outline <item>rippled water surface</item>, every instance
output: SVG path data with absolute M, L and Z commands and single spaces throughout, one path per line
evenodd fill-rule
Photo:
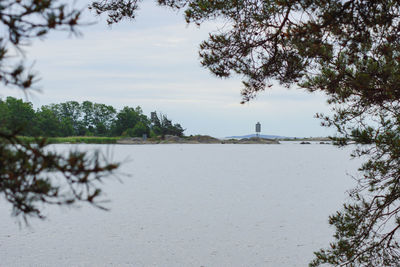
M 105 212 L 86 205 L 76 209 L 54 207 L 46 209 L 48 219 L 44 221 L 32 220 L 30 227 L 19 226 L 15 218 L 10 217 L 10 207 L 0 197 L 0 266 L 232 266 L 306 266 L 313 256 L 314 251 L 329 244 L 333 231 L 327 223 L 328 215 L 338 209 L 347 196 L 344 192 L 355 184 L 348 174 L 355 174 L 360 162 L 349 158 L 351 148 L 339 149 L 330 145 L 285 143 L 280 145 L 119 145 L 112 146 L 92 145 L 55 145 L 56 150 L 76 148 L 87 150 L 100 149 L 112 154 L 115 161 L 125 161 L 121 168 L 121 173 L 130 173 L 130 177 L 122 178 L 122 183 L 113 178 L 104 184 L 103 188 L 111 202 L 107 205 L 112 211 Z

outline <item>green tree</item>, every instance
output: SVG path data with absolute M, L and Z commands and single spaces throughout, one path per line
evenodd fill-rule
M 183 136 L 184 129 L 182 128 L 180 124 L 172 124 L 172 123 L 171 119 L 170 121 L 167 116 L 161 113 L 157 116 L 157 112 L 152 112 L 150 121 L 151 123 L 151 130 L 155 133 L 153 134 L 160 135 L 163 139 L 166 135 L 170 135 Z
M 116 111 L 114 107 L 103 104 L 95 103 L 93 107 L 93 123 L 95 131 L 95 135 L 100 136 L 111 135 L 111 128 L 116 116 Z
M 35 114 L 32 104 L 28 102 L 24 102 L 20 99 L 17 99 L 13 97 L 7 97 L 5 101 L 0 104 L 3 105 L 2 114 L 1 116 L 3 121 L 3 126 L 11 132 L 18 131 L 22 135 L 34 135 L 37 131 L 36 126 L 34 122 Z
M 63 136 L 61 137 L 71 136 L 75 135 L 75 132 L 72 119 L 68 116 L 65 116 L 65 114 L 63 114 L 62 109 L 60 104 L 52 104 L 48 106 L 47 105 L 46 109 L 50 110 L 54 115 L 57 119 L 59 123 L 58 123 L 60 127 L 59 128 L 58 134 L 55 136 Z
M 7 201 L 12 204 L 13 214 L 23 216 L 26 220 L 30 215 L 42 218 L 41 207 L 45 204 L 69 205 L 79 202 L 88 202 L 98 206 L 97 199 L 101 192 L 99 182 L 105 177 L 113 173 L 119 164 L 109 163 L 98 153 L 91 154 L 76 152 L 61 154 L 49 151 L 46 147 L 45 141 L 38 139 L 38 144 L 32 145 L 22 142 L 16 135 L 28 133 L 29 129 L 29 123 L 25 121 L 20 124 L 12 121 L 13 113 L 4 116 L 6 109 L 2 100 L 0 107 L 2 123 L 11 125 L 11 131 L 7 130 L 1 125 L 0 130 L 0 194 Z M 1 0 L 0 5 L 0 24 L 2 30 L 0 34 L 0 83 L 6 86 L 15 88 L 25 91 L 31 89 L 37 78 L 31 70 L 26 67 L 27 63 L 26 55 L 21 52 L 25 46 L 29 44 L 35 39 L 45 37 L 50 31 L 59 30 L 75 33 L 80 17 L 80 11 L 65 3 L 65 1 L 51 0 L 40 1 L 36 0 Z M 27 109 L 27 105 L 18 101 L 13 101 L 13 107 Z M 27 112 L 25 119 L 31 118 L 31 112 Z M 18 129 L 20 125 L 23 129 Z
M 360 266 L 393 266 L 400 262 L 399 232 L 400 226 L 400 56 L 400 2 L 393 0 L 276 0 L 272 1 L 258 0 L 157 0 L 160 5 L 183 10 L 187 22 L 199 25 L 206 21 L 215 20 L 225 22 L 224 27 L 210 34 L 208 39 L 200 44 L 201 64 L 218 77 L 225 78 L 235 74 L 243 78 L 243 102 L 249 101 L 259 92 L 271 87 L 274 80 L 288 87 L 293 85 L 311 92 L 321 91 L 327 94 L 334 114 L 331 118 L 318 113 L 323 125 L 336 128 L 338 144 L 345 144 L 347 140 L 353 139 L 360 143 L 353 156 L 365 156 L 367 160 L 360 169 L 361 177 L 358 187 L 351 192 L 352 202 L 344 205 L 343 209 L 330 217 L 330 224 L 336 228 L 335 240 L 328 249 L 319 251 L 311 265 L 315 266 L 326 263 L 337 265 Z M 125 18 L 134 18 L 137 7 L 141 1 L 124 0 L 95 1 L 91 6 L 99 14 L 105 13 L 109 16 L 108 23 L 116 23 Z
M 62 125 L 55 113 L 49 106 L 42 106 L 36 113 L 35 123 L 39 129 L 39 135 L 42 136 L 47 137 L 51 137 L 62 136 Z
M 134 108 L 125 106 L 122 110 L 120 110 L 116 116 L 116 119 L 113 126 L 113 131 L 114 135 L 118 136 L 122 135 L 123 132 L 131 128 L 134 128 L 137 123 L 142 122 L 146 123 L 147 119 L 147 118 L 142 112 L 141 108 L 139 107 Z
M 85 135 L 90 135 L 94 133 L 95 132 L 93 119 L 94 113 L 93 108 L 94 110 L 93 103 L 89 101 L 84 101 L 81 105 L 81 109 L 83 113 L 83 117 L 82 121 L 84 126 L 87 130 L 87 134 L 86 132 Z
M 148 136 L 150 135 L 150 130 L 149 126 L 144 123 L 140 121 L 134 126 L 136 127 L 132 128 L 131 135 L 129 136 L 138 137 L 142 137 L 145 133 L 147 137 Z
M 57 111 L 57 115 L 62 122 L 62 124 L 68 125 L 72 125 L 71 126 L 73 130 L 71 135 L 76 136 L 81 136 L 85 135 L 86 131 L 85 125 L 84 124 L 82 120 L 82 111 L 81 106 L 78 102 L 74 101 L 68 101 L 63 103 L 57 104 L 54 106 Z
M 8 108 L 4 101 L 1 98 L 0 101 L 0 130 L 3 132 L 7 130 L 6 126 L 8 114 Z
M 82 122 L 87 131 L 97 136 L 104 136 L 111 135 L 111 127 L 114 122 L 116 114 L 114 107 L 105 105 L 106 104 L 93 103 L 89 101 L 84 101 L 81 105 L 81 110 L 83 114 Z

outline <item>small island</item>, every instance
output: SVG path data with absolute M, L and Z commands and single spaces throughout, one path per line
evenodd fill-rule
M 219 139 L 208 135 L 191 135 L 187 137 L 184 133 L 185 129 L 178 123 L 174 123 L 164 113 L 152 111 L 149 117 L 144 114 L 140 106 L 134 107 L 125 106 L 120 111 L 109 105 L 87 101 L 82 102 L 70 101 L 56 104 L 44 105 L 35 110 L 32 103 L 11 97 L 5 99 L 0 99 L 0 128 L 7 133 L 17 134 L 21 142 L 36 143 L 44 141 L 49 144 L 63 143 L 68 144 L 279 144 L 279 141 L 302 141 L 306 144 L 311 141 L 317 141 L 321 142 L 332 141 L 328 138 L 300 138 L 269 135 L 260 135 L 260 124 L 258 130 L 257 135 L 233 136 Z

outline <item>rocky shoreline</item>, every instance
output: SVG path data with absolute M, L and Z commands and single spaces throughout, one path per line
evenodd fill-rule
M 144 140 L 142 138 L 134 137 L 130 137 L 124 138 L 117 140 L 116 144 L 280 144 L 278 140 L 261 138 L 254 137 L 250 138 L 246 138 L 238 140 L 239 139 L 228 139 L 224 140 L 215 138 L 210 136 L 199 135 L 186 137 L 182 137 L 166 135 L 164 139 L 160 140 L 154 140 L 150 139 Z

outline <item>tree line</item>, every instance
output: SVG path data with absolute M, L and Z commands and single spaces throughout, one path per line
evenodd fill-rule
M 0 128 L 4 131 L 25 136 L 60 137 L 73 136 L 120 136 L 141 137 L 145 135 L 149 137 L 155 137 L 159 136 L 163 139 L 165 135 L 170 135 L 183 136 L 184 130 L 180 124 L 174 123 L 165 115 L 161 113 L 152 112 L 150 118 L 146 116 L 139 105 L 135 108 L 127 106 L 118 111 L 113 106 L 104 104 L 85 101 L 81 103 L 74 101 L 69 101 L 57 104 L 44 105 L 35 110 L 32 103 L 11 97 L 8 97 L 4 100 L 0 98 Z

